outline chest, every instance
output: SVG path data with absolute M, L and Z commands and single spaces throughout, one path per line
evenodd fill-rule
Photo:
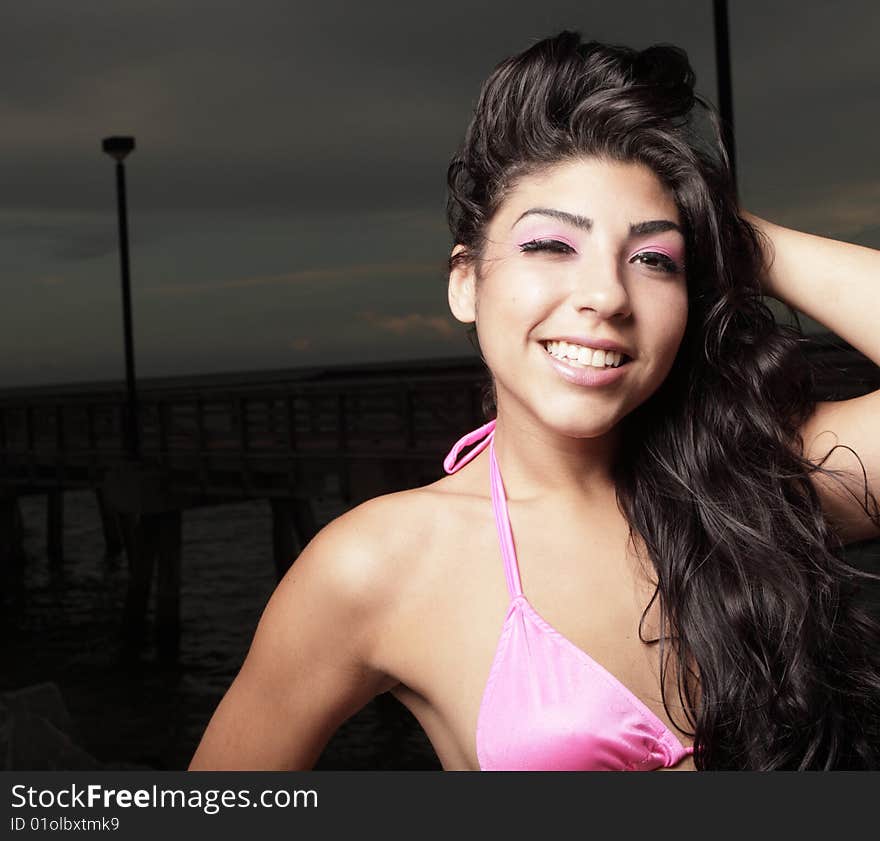
M 393 643 L 386 648 L 387 668 L 402 681 L 395 694 L 419 720 L 445 768 L 479 769 L 476 732 L 488 682 L 502 642 L 511 602 L 492 508 L 475 513 L 473 505 L 468 513 L 460 512 L 460 521 L 446 523 L 422 554 L 394 621 Z M 661 699 L 659 644 L 651 642 L 660 634 L 659 603 L 648 606 L 654 591 L 650 565 L 643 569 L 639 544 L 630 545 L 627 525 L 619 513 L 607 509 L 573 519 L 560 513 L 509 505 L 519 576 L 530 620 L 546 624 L 559 638 L 559 655 L 571 661 L 584 654 L 649 709 L 666 726 L 675 729 Z M 677 698 L 671 662 L 667 676 L 667 698 Z M 680 724 L 686 719 L 669 704 Z

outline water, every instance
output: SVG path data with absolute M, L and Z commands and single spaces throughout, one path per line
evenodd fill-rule
M 175 667 L 161 666 L 152 640 L 146 643 L 138 660 L 122 658 L 120 627 L 128 572 L 125 556 L 106 559 L 98 509 L 93 494 L 87 491 L 65 492 L 64 564 L 58 571 L 48 565 L 45 538 L 46 505 L 44 496 L 21 499 L 27 561 L 21 581 L 7 583 L 4 596 L 2 692 L 49 681 L 57 685 L 70 716 L 70 739 L 103 766 L 185 770 L 213 711 L 241 667 L 263 608 L 276 585 L 271 542 L 271 511 L 266 500 L 184 511 L 183 520 L 180 657 Z M 324 749 L 315 769 L 440 769 L 439 761 L 416 720 L 390 694 L 374 700 L 341 727 Z M 66 753 L 60 766 L 49 755 L 28 756 L 29 768 L 50 766 L 75 770 L 90 766 L 87 758 Z M 155 576 L 147 626 L 153 628 Z M 33 751 L 39 754 L 40 739 L 35 738 Z

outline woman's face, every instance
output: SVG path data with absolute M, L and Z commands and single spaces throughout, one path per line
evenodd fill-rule
M 454 269 L 450 276 L 449 299 L 453 313 L 461 322 L 475 321 L 482 353 L 494 377 L 499 413 L 526 410 L 547 425 L 574 437 L 593 437 L 610 431 L 618 421 L 652 395 L 668 375 L 686 328 L 688 304 L 684 266 L 685 242 L 674 198 L 650 169 L 642 165 L 584 158 L 520 180 L 488 225 L 488 242 L 478 283 L 475 266 Z M 590 340 L 612 340 L 624 348 L 631 360 L 613 381 L 598 385 L 580 385 L 565 364 L 553 361 L 545 343 L 567 337 L 590 348 Z

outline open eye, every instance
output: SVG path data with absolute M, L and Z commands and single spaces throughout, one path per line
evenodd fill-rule
M 642 257 L 641 261 L 653 269 L 670 274 L 676 274 L 681 272 L 682 268 L 672 260 L 665 255 L 657 252 L 652 252 L 642 252 L 636 255 L 632 260 L 638 260 Z
M 557 253 L 574 253 L 574 250 L 567 244 L 556 240 L 548 239 L 543 240 L 533 240 L 519 245 L 521 252 L 547 251 Z

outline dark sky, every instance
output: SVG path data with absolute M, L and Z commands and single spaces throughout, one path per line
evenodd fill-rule
M 446 167 L 463 134 L 481 82 L 500 59 L 566 27 L 587 37 L 641 47 L 668 41 L 686 49 L 697 74 L 697 91 L 717 103 L 710 2 L 564 0 L 424 3 L 327 1 L 321 3 L 157 0 L 37 2 L 9 5 L 0 28 L 0 67 L 4 79 L 0 123 L 0 386 L 110 379 L 123 376 L 121 304 L 113 164 L 99 146 L 107 134 L 136 135 L 137 149 L 127 161 L 133 295 L 138 375 L 151 376 L 471 354 L 464 331 L 447 310 L 445 264 L 451 245 L 444 214 Z M 880 5 L 866 0 L 821 4 L 730 2 L 737 153 L 742 204 L 762 217 L 819 234 L 880 248 L 880 175 L 877 162 Z

